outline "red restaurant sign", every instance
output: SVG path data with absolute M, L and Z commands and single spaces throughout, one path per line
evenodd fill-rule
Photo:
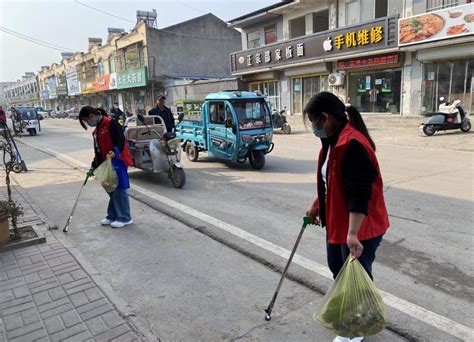
M 96 91 L 102 91 L 109 90 L 110 82 L 110 74 L 108 74 L 103 76 L 97 77 L 96 82 Z
M 374 56 L 353 59 L 341 61 L 340 60 L 337 64 L 338 69 L 341 70 L 351 69 L 362 68 L 387 65 L 400 64 L 401 62 L 400 57 L 398 53 L 393 53 L 393 54 Z

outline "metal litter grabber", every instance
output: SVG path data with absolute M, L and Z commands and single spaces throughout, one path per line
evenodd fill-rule
M 278 295 L 283 282 L 285 278 L 293 258 L 301 239 L 305 229 L 309 224 L 314 224 L 308 216 L 303 217 L 303 224 L 294 246 L 282 275 L 275 292 L 271 301 L 269 305 L 265 310 L 266 314 L 265 318 L 266 322 L 271 320 L 271 316 L 272 310 Z
M 81 187 L 76 199 L 69 216 L 67 221 L 63 229 L 64 234 L 65 233 L 68 231 L 71 220 L 76 208 L 81 194 L 83 189 L 85 186 L 88 180 L 88 179 L 91 175 L 88 173 L 86 176 L 85 180 Z

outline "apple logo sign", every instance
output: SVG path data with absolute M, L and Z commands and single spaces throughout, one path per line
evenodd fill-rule
M 332 50 L 333 48 L 332 44 L 332 40 L 331 37 L 329 37 L 324 41 L 323 46 L 324 50 L 328 52 Z

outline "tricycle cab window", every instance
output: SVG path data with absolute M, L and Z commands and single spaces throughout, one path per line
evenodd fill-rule
M 225 106 L 224 102 L 210 102 L 209 105 L 210 123 L 215 124 L 224 125 L 225 123 Z
M 260 128 L 267 128 L 271 126 L 270 112 L 267 105 L 263 100 L 259 101 L 251 100 L 232 100 L 231 103 L 236 113 L 240 129 L 242 130 Z

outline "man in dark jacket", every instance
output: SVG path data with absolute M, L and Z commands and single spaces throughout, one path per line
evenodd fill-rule
M 175 127 L 175 121 L 172 113 L 170 109 L 171 108 L 166 107 L 165 104 L 166 96 L 162 95 L 156 100 L 156 105 L 153 109 L 149 111 L 148 115 L 155 115 L 161 117 L 166 127 L 167 131 L 168 132 L 172 132 Z
M 113 115 L 113 119 L 117 121 L 117 123 L 120 118 L 120 117 L 124 116 L 124 112 L 120 109 L 118 103 L 115 102 L 112 106 L 111 111 L 111 112 Z

